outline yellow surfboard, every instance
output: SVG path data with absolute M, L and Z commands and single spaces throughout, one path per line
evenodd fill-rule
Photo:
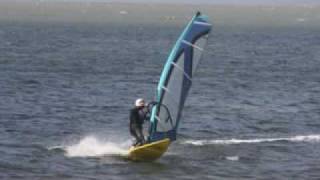
M 136 147 L 131 147 L 129 150 L 128 157 L 130 160 L 137 161 L 153 161 L 161 157 L 167 150 L 170 143 L 170 139 L 167 138 L 165 139 L 151 143 Z

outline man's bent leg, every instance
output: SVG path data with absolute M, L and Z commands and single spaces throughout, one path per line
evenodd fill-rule
M 140 139 L 138 135 L 135 127 L 130 127 L 130 134 L 135 138 L 135 142 L 131 145 L 135 146 L 139 144 L 139 139 Z
M 142 130 L 142 128 L 137 128 L 136 131 L 137 135 L 139 139 L 138 142 L 139 140 L 139 145 L 141 145 L 145 144 L 145 141 L 144 136 Z

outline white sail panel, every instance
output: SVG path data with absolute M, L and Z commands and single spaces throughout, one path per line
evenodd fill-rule
M 170 117 L 172 121 L 169 120 L 165 122 L 165 121 L 168 117 L 168 113 L 165 107 L 160 107 L 159 113 L 159 117 L 161 121 L 161 126 L 157 128 L 157 131 L 161 132 L 163 131 L 167 131 L 173 128 L 172 126 L 175 126 L 177 119 L 178 115 L 179 105 L 181 101 L 180 96 L 181 98 L 182 86 L 183 80 L 185 75 L 183 69 L 177 68 L 177 66 L 180 67 L 184 67 L 184 54 L 182 54 L 179 58 L 175 64 L 178 66 L 171 65 L 173 69 L 172 69 L 170 77 L 168 80 L 168 84 L 166 85 L 166 89 L 167 89 L 164 93 L 162 104 L 167 107 L 170 111 Z
M 193 61 L 192 70 L 192 74 L 193 76 L 198 65 L 202 55 L 203 54 L 202 51 L 197 48 L 193 48 Z M 199 38 L 194 44 L 195 46 L 203 49 L 205 46 L 207 42 L 208 36 L 206 36 Z

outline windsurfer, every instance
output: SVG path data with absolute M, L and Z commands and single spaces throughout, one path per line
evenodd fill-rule
M 134 142 L 133 146 L 137 146 L 142 145 L 145 143 L 145 139 L 142 130 L 143 132 L 143 124 L 147 117 L 146 107 L 144 99 L 140 98 L 135 101 L 135 107 L 133 107 L 130 111 L 130 122 L 129 127 L 131 135 L 137 140 Z

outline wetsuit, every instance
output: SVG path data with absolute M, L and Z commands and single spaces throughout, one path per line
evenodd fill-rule
M 136 141 L 134 144 L 134 146 L 139 145 L 141 145 L 145 143 L 145 141 L 144 136 L 142 131 L 143 129 L 143 125 L 144 121 L 146 118 L 146 114 L 143 110 L 143 108 L 139 107 L 135 107 L 130 110 L 130 122 L 129 127 L 131 135 L 135 137 Z

